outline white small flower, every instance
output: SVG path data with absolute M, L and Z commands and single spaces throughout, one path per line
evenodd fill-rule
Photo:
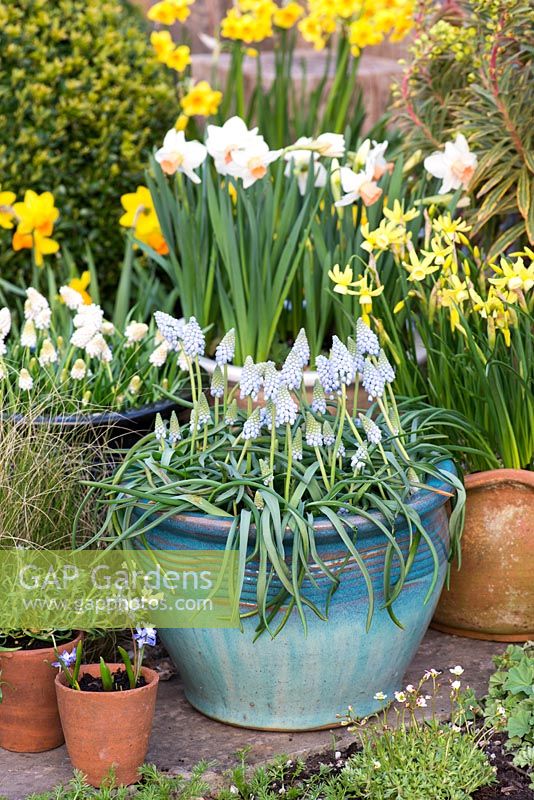
M 11 328 L 11 314 L 8 308 L 4 307 L 0 311 L 0 339 L 5 339 L 9 333 Z
M 467 189 L 476 168 L 478 160 L 475 154 L 471 153 L 467 142 L 463 134 L 457 134 L 455 141 L 449 141 L 445 143 L 444 151 L 436 151 L 425 159 L 424 166 L 431 175 L 442 180 L 442 184 L 439 190 L 439 194 L 445 194 L 453 190 L 461 188 Z
M 84 303 L 82 295 L 78 291 L 67 285 L 65 285 L 59 288 L 59 293 L 63 301 L 67 307 L 71 310 L 78 310 Z
M 376 771 L 377 770 L 381 769 L 381 762 L 378 760 L 374 760 L 373 763 L 373 767 Z
M 433 678 L 434 678 L 438 677 L 441 673 L 437 670 L 433 668 L 430 669 L 425 671 L 424 675 L 424 679 L 427 680 L 432 677 Z
M 236 341 L 234 328 L 231 328 L 224 336 L 216 347 L 215 356 L 216 363 L 221 367 L 232 362 L 235 354 L 235 347 Z
M 170 348 L 168 343 L 165 340 L 155 348 L 149 357 L 149 361 L 153 366 L 160 367 L 164 365 L 166 361 Z
M 388 141 L 386 141 L 379 143 L 373 140 L 373 146 L 369 151 L 365 161 L 365 168 L 372 176 L 375 181 L 380 179 L 387 171 L 392 169 L 394 163 L 390 162 L 387 162 L 384 156 L 386 150 L 388 146 Z
M 242 150 L 238 150 L 233 153 L 233 160 L 235 164 L 234 175 L 242 180 L 244 189 L 248 188 L 258 180 L 264 178 L 267 173 L 268 166 L 273 162 L 278 159 L 283 150 L 270 151 L 266 142 L 263 139 L 257 138 Z
M 229 790 L 230 792 L 231 793 L 235 795 L 239 794 L 239 790 L 235 785 L 231 785 Z
M 506 717 L 506 710 L 503 705 L 498 705 L 496 709 L 497 715 L 502 717 Z
M 84 327 L 76 329 L 72 335 L 70 341 L 71 344 L 76 347 L 83 348 L 83 350 L 96 333 L 94 328 L 91 326 L 89 327 Z
M 87 373 L 87 367 L 83 359 L 79 358 L 75 360 L 70 372 L 70 375 L 73 380 L 83 380 Z
M 416 703 L 417 706 L 422 708 L 426 708 L 427 706 L 427 700 L 423 697 L 421 696 L 417 698 Z
M 201 179 L 194 171 L 204 162 L 207 152 L 206 146 L 197 141 L 186 141 L 184 132 L 171 128 L 165 136 L 163 146 L 155 153 L 155 159 L 160 165 L 162 170 L 165 174 L 172 175 L 178 171 L 184 174 L 194 183 L 200 183 Z
M 100 306 L 93 304 L 81 305 L 73 319 L 73 324 L 75 328 L 91 328 L 94 334 L 101 330 L 103 322 L 104 313 Z
M 297 184 L 301 195 L 305 194 L 307 187 L 309 178 L 310 166 L 313 170 L 313 186 L 317 188 L 325 186 L 327 179 L 327 172 L 324 166 L 319 160 L 319 153 L 315 153 L 308 150 L 295 150 L 287 153 L 284 157 L 287 162 L 284 174 L 288 177 L 294 175 L 297 179 Z
M 23 367 L 19 373 L 18 383 L 19 387 L 22 391 L 30 391 L 33 387 L 33 379 L 27 369 Z
M 374 699 L 378 701 L 384 701 L 386 698 L 387 700 L 387 694 L 386 694 L 381 691 L 380 691 L 376 693 L 375 692 Z
M 340 207 L 353 204 L 360 199 L 368 206 L 377 201 L 383 191 L 374 183 L 372 168 L 367 168 L 357 173 L 348 167 L 341 167 L 339 171 L 342 189 L 346 193 L 335 203 L 336 207 Z
M 192 316 L 184 327 L 182 337 L 182 345 L 184 353 L 190 358 L 194 359 L 199 356 L 203 356 L 205 347 L 205 337 L 200 326 L 195 317 Z
M 461 732 L 461 727 L 457 725 L 453 724 L 451 726 L 451 730 L 454 732 L 458 733 Z
M 312 145 L 317 152 L 323 157 L 334 158 L 340 158 L 344 156 L 346 147 L 344 136 L 340 134 L 326 132 L 321 134 L 315 139 L 313 140 Z
M 405 692 L 401 691 L 400 692 L 396 692 L 394 693 L 395 699 L 397 702 L 402 703 L 406 702 L 407 698 Z
M 115 327 L 113 323 L 109 321 L 104 320 L 102 323 L 101 328 L 101 333 L 106 336 L 112 336 L 115 331 Z
M 146 323 L 131 321 L 127 326 L 125 330 L 125 334 L 127 341 L 127 345 L 131 345 L 135 343 L 140 342 L 146 335 L 148 331 L 148 326 Z
M 406 687 L 406 692 L 410 694 L 412 694 L 416 692 L 415 688 L 412 684 L 408 684 Z
M 257 128 L 249 130 L 243 120 L 237 115 L 227 120 L 222 126 L 208 125 L 207 130 L 206 147 L 208 152 L 213 159 L 217 172 L 222 175 L 235 175 L 236 167 L 234 160 L 234 154 L 251 146 L 258 140 L 263 141 L 263 137 L 257 135 Z
M 90 339 L 85 348 L 87 354 L 91 357 L 97 358 L 99 360 L 108 363 L 112 360 L 112 353 L 106 341 L 101 333 L 97 333 Z
M 51 312 L 49 304 L 45 297 L 32 287 L 29 287 L 26 291 L 27 298 L 24 307 L 24 313 L 25 319 L 33 321 L 37 330 L 45 330 L 50 327 L 51 317 Z
M 45 366 L 57 362 L 58 358 L 57 352 L 51 340 L 48 337 L 43 343 L 39 355 L 38 360 L 41 366 Z
M 460 689 L 461 685 L 461 682 L 457 680 L 451 683 L 451 688 L 456 691 Z
M 21 335 L 20 342 L 23 347 L 27 347 L 31 349 L 35 348 L 37 343 L 37 338 L 35 325 L 33 320 L 27 320 L 24 325 L 22 329 Z
M 449 669 L 450 673 L 456 676 L 460 676 L 464 673 L 464 669 L 459 665 L 457 665 L 454 667 Z

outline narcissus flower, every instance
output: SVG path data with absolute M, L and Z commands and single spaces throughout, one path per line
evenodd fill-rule
M 181 99 L 180 104 L 185 114 L 190 117 L 195 115 L 202 116 L 212 116 L 216 113 L 222 100 L 222 92 L 213 90 L 207 81 L 200 81 L 192 87 L 186 95 Z
M 162 235 L 152 198 L 149 189 L 144 186 L 138 186 L 136 192 L 122 195 L 121 203 L 125 211 L 119 221 L 121 226 L 134 229 L 135 237 L 141 241 L 146 243 L 160 254 L 164 255 L 168 253 L 168 247 Z
M 88 305 L 92 304 L 92 299 L 87 290 L 90 284 L 91 276 L 90 272 L 87 270 L 82 272 L 81 276 L 72 278 L 68 285 L 70 289 L 75 291 L 81 295 L 83 302 L 83 304 Z
M 295 175 L 297 179 L 298 188 L 301 195 L 305 194 L 308 183 L 308 178 L 311 166 L 313 173 L 313 180 L 312 182 L 314 187 L 322 187 L 326 185 L 328 175 L 326 170 L 319 160 L 319 153 L 308 150 L 290 150 L 284 157 L 287 162 L 285 174 L 288 177 Z
M 233 116 L 221 126 L 213 125 L 207 125 L 206 147 L 209 154 L 213 158 L 216 170 L 222 175 L 234 175 L 236 170 L 234 159 L 234 153 L 239 150 L 247 149 L 251 144 L 257 141 L 263 141 L 263 137 L 257 135 L 258 128 L 249 130 L 245 122 L 238 116 Z
M 373 179 L 373 174 L 370 169 L 356 173 L 348 167 L 341 167 L 340 171 L 341 185 L 345 194 L 342 198 L 335 203 L 336 207 L 340 207 L 349 205 L 361 199 L 365 206 L 369 206 L 375 203 L 379 199 L 382 194 L 382 190 Z
M 162 0 L 150 8 L 147 13 L 148 19 L 152 21 L 167 25 L 171 25 L 178 21 L 182 23 L 186 21 L 190 14 L 189 7 L 195 0 Z
M 165 63 L 168 56 L 174 49 L 174 42 L 169 31 L 154 31 L 151 33 L 150 40 L 159 61 Z
M 13 204 L 14 213 L 18 221 L 18 225 L 13 237 L 12 246 L 15 251 L 23 249 L 33 249 L 36 266 L 43 266 L 43 255 L 53 254 L 59 250 L 59 244 L 51 238 L 55 222 L 60 214 L 54 203 L 54 196 L 49 192 L 45 192 L 39 195 L 31 190 L 27 190 L 23 201 Z
M 478 162 L 476 155 L 471 152 L 463 134 L 458 134 L 455 140 L 445 143 L 444 151 L 436 151 L 425 159 L 424 166 L 431 175 L 442 180 L 442 184 L 439 190 L 439 194 L 445 194 L 451 191 L 461 188 L 467 189 L 474 173 Z
M 178 72 L 183 72 L 187 66 L 191 64 L 191 57 L 190 48 L 185 45 L 179 45 L 166 56 L 164 63 L 170 68 Z
M 288 29 L 292 28 L 303 14 L 305 9 L 296 2 L 290 2 L 286 5 L 278 8 L 274 11 L 273 18 L 273 24 L 277 27 L 284 29 Z
M 7 229 L 12 229 L 14 225 L 13 218 L 14 220 L 14 212 L 13 205 L 17 196 L 13 192 L 5 191 L 0 193 L 0 227 Z
M 342 295 L 350 294 L 349 287 L 353 287 L 353 270 L 348 264 L 343 271 L 342 271 L 338 263 L 328 273 L 329 278 L 335 283 L 333 291 Z
M 250 146 L 243 150 L 236 151 L 233 156 L 235 164 L 235 175 L 243 180 L 243 187 L 247 188 L 266 175 L 269 164 L 278 159 L 283 150 L 270 151 L 266 142 L 261 139 L 257 138 Z
M 492 270 L 500 277 L 489 278 L 490 283 L 501 289 L 507 289 L 511 292 L 528 292 L 534 285 L 534 260 L 527 268 L 522 257 L 518 257 L 513 263 L 504 257 L 500 261 L 500 265 L 491 265 Z
M 156 151 L 155 158 L 164 173 L 170 175 L 180 172 L 184 174 L 194 183 L 200 183 L 200 178 L 194 171 L 204 162 L 207 152 L 206 146 L 197 141 L 186 141 L 184 132 L 172 128 L 166 134 L 161 148 Z

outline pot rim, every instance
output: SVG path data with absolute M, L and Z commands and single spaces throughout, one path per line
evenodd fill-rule
M 214 534 L 227 533 L 236 518 L 232 516 L 227 517 L 205 514 L 201 512 L 187 512 L 170 515 L 165 521 L 172 520 L 184 523 L 192 522 L 199 534 Z M 416 508 L 420 516 L 444 504 L 453 497 L 428 489 L 419 489 L 411 499 L 409 505 Z M 382 522 L 386 519 L 381 512 L 371 511 L 372 520 L 366 518 L 356 514 L 343 516 L 343 519 L 358 529 L 360 539 L 376 528 L 375 520 Z M 314 522 L 314 529 L 319 532 L 331 531 L 333 525 L 327 517 L 322 516 L 316 518 Z M 444 478 L 442 480 L 432 477 L 427 481 L 428 485 L 434 487 L 442 492 L 452 488 L 451 482 Z M 436 467 L 457 475 L 456 467 L 451 459 L 445 459 Z M 249 536 L 254 536 L 254 528 L 252 524 Z M 164 512 L 154 512 L 159 515 Z
M 506 468 L 496 469 L 467 474 L 464 478 L 465 486 L 467 490 L 483 488 L 488 488 L 494 485 L 507 483 L 518 484 L 534 488 L 534 471 L 522 469 Z
M 39 654 L 50 653 L 54 656 L 56 648 L 52 646 L 50 647 L 27 649 L 22 648 L 3 651 L 0 652 L 0 658 L 10 658 L 14 657 L 30 659 L 33 656 L 39 656 Z M 66 642 L 60 644 L 57 649 L 65 648 L 71 645 L 77 646 L 78 643 L 84 638 L 84 631 L 78 631 L 76 637 Z
M 109 698 L 126 697 L 137 696 L 141 693 L 146 692 L 156 687 L 159 682 L 159 674 L 153 669 L 143 666 L 141 669 L 141 674 L 147 681 L 147 685 L 120 692 L 93 692 L 75 691 L 66 685 L 66 677 L 63 671 L 59 671 L 55 678 L 56 691 L 69 692 L 76 698 L 93 698 L 95 702 L 107 702 Z M 94 671 L 99 675 L 100 669 L 100 664 L 85 664 L 80 667 L 80 675 Z M 120 668 L 124 669 L 124 663 L 106 663 L 112 673 Z

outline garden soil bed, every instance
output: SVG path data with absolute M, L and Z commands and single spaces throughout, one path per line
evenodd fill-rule
M 529 788 L 530 780 L 528 773 L 512 765 L 512 758 L 504 749 L 501 740 L 497 738 L 486 748 L 492 764 L 497 767 L 497 782 L 492 786 L 479 789 L 472 796 L 473 800 L 503 800 L 507 798 L 514 800 L 534 800 L 534 792 Z M 340 753 L 336 753 L 337 758 L 331 755 L 318 754 L 306 760 L 304 770 L 299 770 L 294 782 L 296 784 L 314 776 L 325 766 L 329 767 L 333 775 L 338 774 L 344 767 L 348 758 L 357 751 L 358 745 L 354 743 Z M 284 793 L 293 782 L 289 779 L 285 781 L 285 788 L 273 782 L 271 789 Z

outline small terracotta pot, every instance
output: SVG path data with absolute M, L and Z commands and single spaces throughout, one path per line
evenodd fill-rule
M 467 492 L 466 519 L 462 542 L 462 558 L 460 572 L 454 562 L 451 567 L 450 591 L 444 588 L 431 626 L 443 632 L 474 638 L 507 642 L 534 640 L 534 473 L 525 470 L 501 469 L 468 475 L 465 480 Z
M 116 784 L 129 785 L 138 781 L 138 769 L 143 763 L 147 752 L 154 714 L 159 676 L 155 671 L 142 667 L 142 674 L 148 685 L 132 690 L 112 692 L 96 692 L 76 691 L 67 686 L 65 675 L 60 672 L 56 678 L 56 691 L 59 710 L 69 756 L 74 768 L 81 771 L 92 786 L 99 787 L 113 768 Z M 100 665 L 86 665 L 81 668 L 80 675 L 87 674 L 97 677 L 100 673 Z M 125 666 L 121 664 L 109 664 L 112 673 Z
M 0 676 L 2 695 L 0 706 L 0 747 L 11 751 L 32 753 L 50 750 L 60 746 L 64 742 L 64 738 L 58 711 L 54 681 L 58 670 L 50 665 L 56 660 L 53 647 L 40 649 L 0 652 Z M 81 634 L 75 640 L 58 646 L 59 651 L 72 651 L 80 640 Z

